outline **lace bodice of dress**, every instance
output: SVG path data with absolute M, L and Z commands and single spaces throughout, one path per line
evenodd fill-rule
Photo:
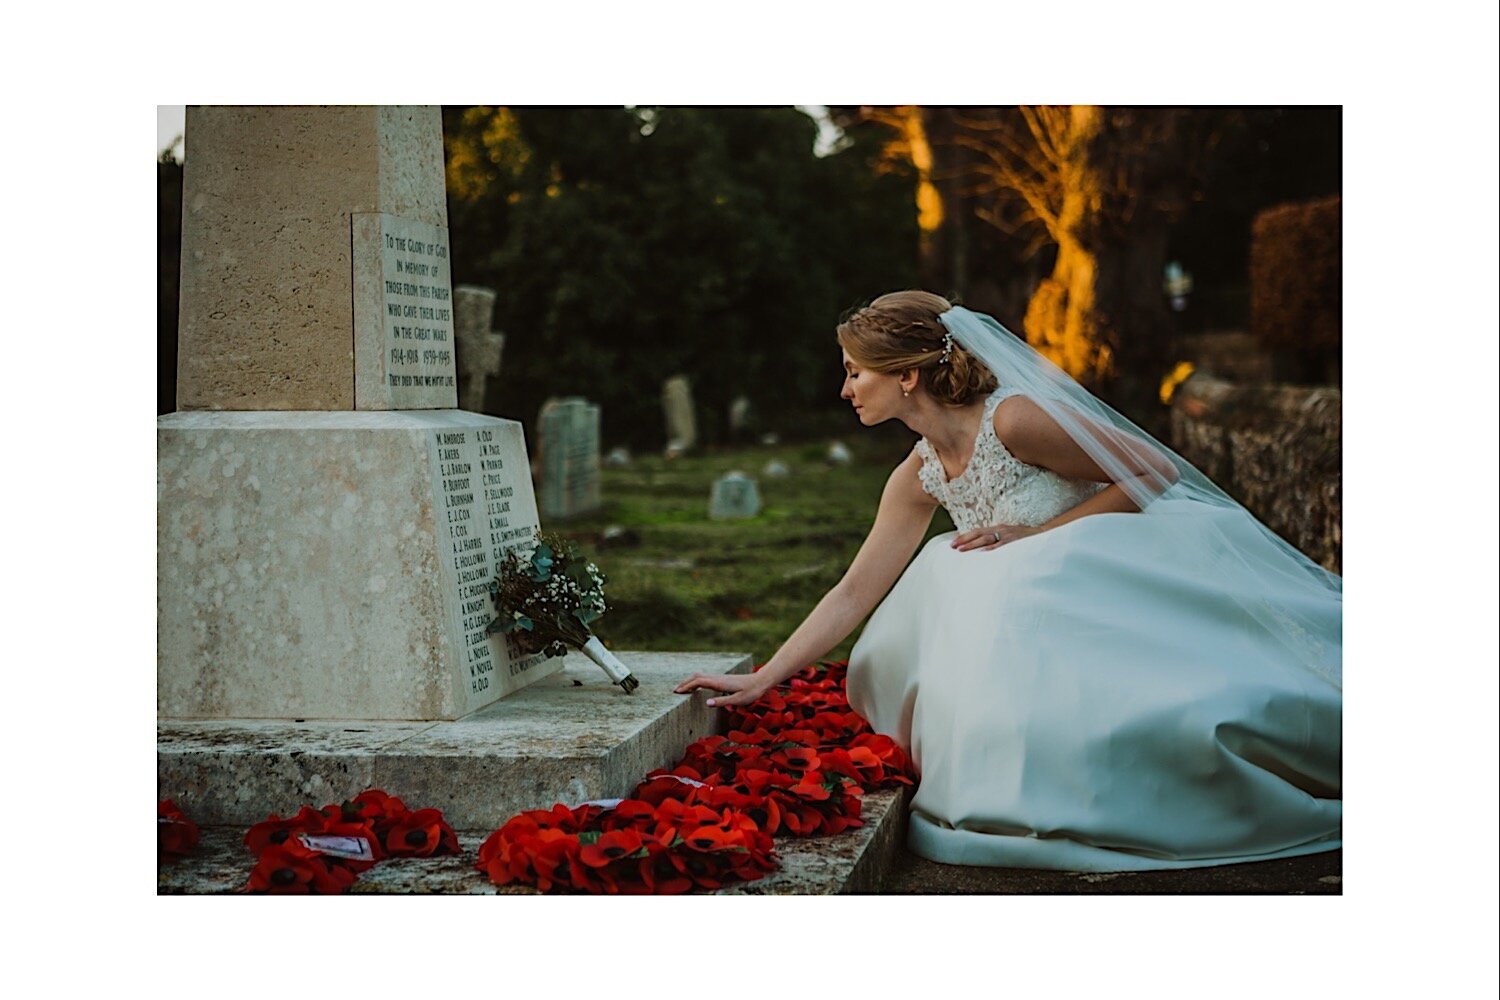
M 1041 525 L 1103 489 L 1108 484 L 1065 478 L 1051 471 L 1024 463 L 1012 456 L 994 432 L 993 419 L 997 404 L 1017 391 L 1000 388 L 987 399 L 972 458 L 964 471 L 950 481 L 938 456 L 924 437 L 914 447 L 922 462 L 919 475 L 924 490 L 946 508 L 959 532 L 997 524 Z

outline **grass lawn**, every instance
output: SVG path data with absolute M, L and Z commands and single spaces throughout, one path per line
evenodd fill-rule
M 844 437 L 854 459 L 846 466 L 830 466 L 825 460 L 827 442 L 723 449 L 670 460 L 655 455 L 636 457 L 629 468 L 602 470 L 603 509 L 592 515 L 542 524 L 576 542 L 604 571 L 607 610 L 594 628 L 606 645 L 619 649 L 745 652 L 757 663 L 767 660 L 826 592 L 842 577 L 873 521 L 885 481 L 915 440 L 882 430 Z M 740 471 L 756 479 L 763 509 L 755 519 L 710 521 L 707 505 L 714 480 L 729 471 Z M 599 534 L 611 524 L 638 534 L 639 544 L 602 546 Z M 937 511 L 927 537 L 953 528 L 945 511 Z M 766 476 L 762 469 L 776 459 L 792 471 L 785 479 Z M 848 656 L 857 632 L 829 654 L 837 659 Z

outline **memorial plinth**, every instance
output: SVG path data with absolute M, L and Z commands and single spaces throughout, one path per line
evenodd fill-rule
M 671 688 L 693 673 L 736 673 L 748 670 L 751 658 L 745 654 L 623 652 L 617 654 L 642 682 L 635 695 L 626 695 L 579 652 L 548 661 L 566 668 L 497 703 L 455 721 L 420 723 L 349 721 L 311 722 L 228 720 L 158 721 L 158 793 L 172 799 L 199 825 L 252 825 L 274 812 L 290 816 L 302 803 L 319 807 L 348 798 L 376 786 L 403 799 L 411 808 L 439 808 L 455 829 L 493 829 L 520 810 L 623 796 L 651 770 L 676 763 L 689 743 L 713 732 L 723 715 L 706 706 L 706 697 L 676 695 Z
M 164 719 L 253 718 L 292 719 L 451 720 L 466 715 L 560 667 L 560 660 L 516 653 L 504 637 L 483 634 L 493 614 L 487 588 L 504 551 L 530 545 L 539 521 L 520 423 L 457 410 L 367 412 L 178 412 L 158 420 L 158 716 Z

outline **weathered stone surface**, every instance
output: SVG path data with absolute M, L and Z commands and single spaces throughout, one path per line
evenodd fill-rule
M 486 590 L 499 551 L 529 543 L 538 523 L 519 422 L 456 411 L 273 413 L 175 413 L 158 420 L 158 715 L 168 718 L 383 719 L 456 719 L 559 667 L 536 656 L 510 655 L 503 638 L 482 635 L 492 613 Z
M 618 652 L 642 686 L 627 696 L 581 653 L 552 661 L 566 667 L 506 699 L 460 720 L 420 724 L 380 724 L 330 721 L 293 724 L 254 721 L 158 722 L 158 791 L 202 825 L 252 824 L 272 813 L 294 813 L 301 804 L 320 806 L 376 786 L 402 798 L 410 806 L 440 808 L 456 829 L 493 829 L 518 810 L 622 796 L 652 770 L 675 763 L 689 742 L 715 731 L 716 715 L 699 695 L 689 698 L 671 692 L 676 683 L 693 672 L 724 673 L 748 671 L 750 657 L 738 654 Z
M 1172 447 L 1272 529 L 1325 568 L 1341 572 L 1341 392 L 1338 388 L 1235 384 L 1197 373 L 1178 388 L 1171 413 Z
M 778 869 L 760 880 L 728 886 L 718 892 L 724 895 L 772 895 L 865 893 L 881 891 L 885 878 L 905 840 L 906 809 L 911 797 L 910 788 L 873 791 L 865 795 L 861 817 L 865 825 L 833 836 L 802 838 L 777 838 Z
M 461 285 L 454 289 L 454 316 L 457 345 L 459 407 L 468 411 L 485 412 L 485 401 L 489 379 L 499 375 L 505 341 L 504 335 L 492 329 L 493 314 L 497 296 L 493 290 L 473 285 Z
M 177 408 L 181 410 L 349 410 L 355 407 L 351 217 L 358 212 L 380 212 L 436 227 L 447 227 L 440 112 L 437 107 L 194 106 L 187 109 L 186 132 L 194 154 L 185 163 Z

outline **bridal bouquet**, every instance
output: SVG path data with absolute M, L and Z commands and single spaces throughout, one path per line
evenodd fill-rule
M 513 549 L 501 564 L 498 576 L 488 587 L 498 617 L 487 626 L 486 633 L 507 635 L 527 654 L 543 652 L 549 656 L 564 655 L 569 647 L 580 649 L 628 694 L 640 684 L 629 671 L 590 631 L 589 626 L 606 611 L 603 593 L 604 578 L 597 566 L 580 555 L 571 543 L 553 533 L 538 533 L 535 546 L 528 557 Z

